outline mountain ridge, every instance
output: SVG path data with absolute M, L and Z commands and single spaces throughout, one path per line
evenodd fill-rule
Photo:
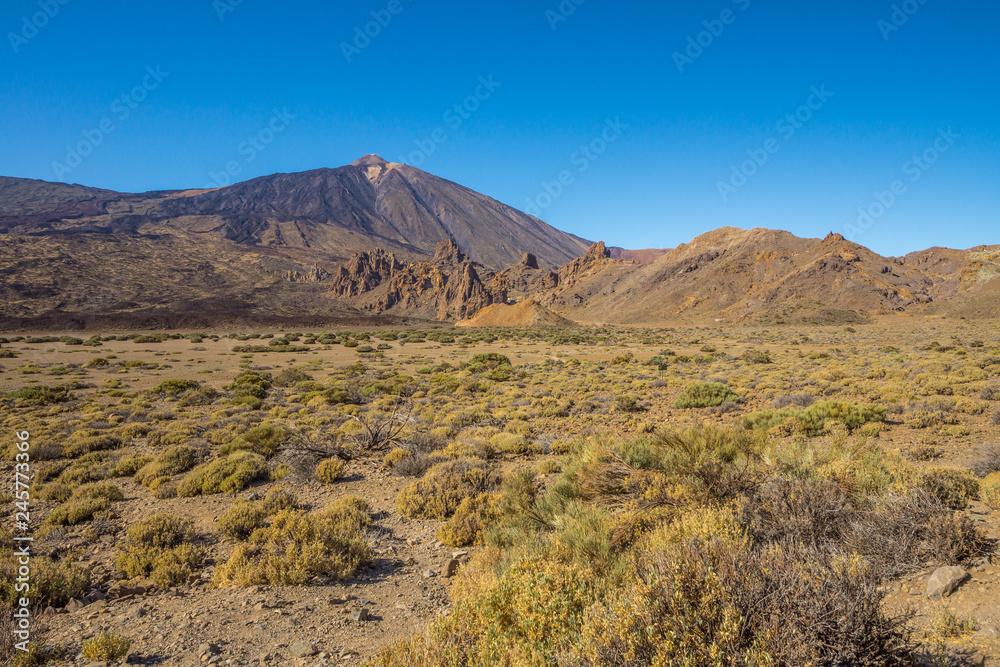
M 123 193 L 75 185 L 0 176 L 0 326 L 112 323 L 190 322 L 216 313 L 227 321 L 371 322 L 381 318 L 450 321 L 472 318 L 485 307 L 530 301 L 572 321 L 644 324 L 672 321 L 847 322 L 900 312 L 981 317 L 1000 316 L 1000 246 L 980 246 L 967 250 L 932 248 L 889 259 L 833 233 L 822 239 L 804 239 L 782 230 L 725 227 L 708 231 L 675 248 L 627 250 L 586 241 L 446 179 L 368 153 L 347 166 L 264 176 L 220 188 Z

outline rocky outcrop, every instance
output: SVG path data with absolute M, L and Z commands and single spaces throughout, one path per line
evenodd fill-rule
M 391 253 L 380 248 L 376 248 L 369 252 L 355 253 L 351 260 L 345 265 L 341 266 L 329 289 L 337 296 L 354 297 L 372 290 L 404 268 L 403 264 Z
M 283 279 L 289 282 L 302 283 L 313 282 L 323 282 L 329 279 L 331 275 L 328 271 L 315 265 L 310 270 L 306 271 L 291 270 L 287 271 L 282 274 Z
M 599 242 L 592 245 L 583 256 L 572 261 L 558 270 L 556 282 L 559 287 L 570 287 L 584 277 L 604 267 L 607 263 L 619 261 L 611 259 L 611 254 L 603 242 Z
M 506 290 L 492 285 L 495 275 L 490 269 L 469 260 L 454 241 L 449 239 L 438 243 L 434 256 L 430 261 L 402 264 L 392 254 L 381 249 L 356 254 L 348 264 L 343 266 L 331 286 L 331 291 L 335 296 L 359 298 L 365 301 L 361 306 L 366 310 L 381 313 L 395 308 L 413 313 L 422 313 L 441 320 L 462 319 L 472 315 L 483 307 L 506 301 Z

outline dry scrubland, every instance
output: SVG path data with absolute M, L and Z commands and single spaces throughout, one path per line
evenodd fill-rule
M 10 643 L 0 645 L 4 665 L 79 664 L 102 660 L 147 664 L 600 665 L 942 665 L 1000 659 L 1000 579 L 993 552 L 1000 530 L 1000 343 L 995 322 L 895 319 L 881 324 L 760 330 L 724 328 L 437 329 L 306 332 L 13 336 L 0 340 L 3 475 L 13 480 L 14 431 L 32 433 L 35 633 L 32 653 L 14 657 Z M 949 597 L 926 598 L 928 576 L 943 565 L 961 565 L 971 574 Z M 14 573 L 6 518 L 0 555 L 0 602 L 11 605 Z M 14 516 L 10 492 L 1 498 L 4 517 Z

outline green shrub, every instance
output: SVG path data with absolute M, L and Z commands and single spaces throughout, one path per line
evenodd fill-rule
M 477 495 L 464 498 L 457 507 L 454 513 L 435 533 L 436 538 L 443 543 L 451 547 L 478 546 L 483 545 L 483 539 L 487 530 L 498 522 L 502 516 L 500 505 L 500 495 L 493 493 L 483 493 Z
M 168 478 L 191 469 L 197 461 L 197 451 L 192 447 L 184 445 L 177 445 L 164 450 L 135 473 L 135 480 L 143 485 L 150 486 L 155 479 Z
M 45 519 L 44 523 L 50 525 L 68 526 L 75 525 L 93 518 L 95 514 L 102 512 L 110 508 L 110 501 L 105 498 L 83 498 L 73 500 L 52 510 Z
M 171 397 L 176 397 L 189 390 L 196 389 L 200 386 L 199 382 L 193 380 L 179 379 L 168 379 L 155 387 L 149 391 L 154 394 L 162 394 Z
M 61 607 L 71 599 L 81 597 L 90 589 L 91 577 L 89 570 L 73 563 L 71 557 L 56 561 L 45 555 L 33 555 L 31 559 L 31 572 L 30 591 L 32 603 L 41 606 Z M 16 560 L 9 547 L 9 533 L 3 536 L 6 541 L 4 546 L 0 547 L 0 593 L 0 602 L 14 603 L 24 593 L 16 590 Z
M 743 418 L 745 427 L 752 429 L 767 430 L 790 422 L 795 424 L 796 428 L 809 435 L 815 435 L 823 433 L 829 421 L 842 423 L 848 430 L 854 430 L 865 424 L 883 421 L 888 411 L 888 407 L 871 405 L 859 406 L 839 401 L 827 401 L 813 405 L 803 409 L 793 409 L 771 410 L 752 413 Z
M 584 664 L 578 651 L 582 627 L 588 610 L 599 598 L 593 575 L 585 570 L 552 562 L 521 561 L 515 564 L 496 582 L 466 599 L 457 602 L 449 614 L 434 622 L 428 633 L 383 650 L 371 663 L 372 667 L 390 667 L 407 664 L 443 665 L 458 664 L 480 667 L 495 665 L 555 665 L 555 655 L 562 657 L 558 664 Z M 639 662 L 608 661 L 597 664 L 651 664 Z M 453 663 L 451 657 L 458 655 L 462 659 Z
M 245 488 L 252 482 L 267 475 L 267 464 L 261 455 L 251 452 L 241 451 L 199 466 L 186 475 L 178 485 L 177 494 L 181 497 L 188 497 L 221 493 L 235 493 Z
M 288 432 L 282 428 L 269 424 L 262 424 L 252 428 L 220 449 L 220 454 L 225 456 L 237 451 L 251 451 L 267 458 L 273 457 L 278 451 L 280 446 L 288 437 Z
M 5 397 L 6 399 L 19 401 L 33 405 L 48 405 L 70 401 L 73 397 L 68 386 L 61 385 L 51 386 L 44 386 L 38 385 L 36 386 L 24 387 L 9 393 Z
M 686 387 L 675 401 L 674 407 L 680 409 L 714 407 L 726 402 L 739 400 L 741 397 L 724 384 L 715 382 L 699 382 Z
M 233 392 L 234 403 L 240 403 L 249 405 L 258 409 L 271 386 L 272 380 L 269 372 L 243 371 L 234 380 L 231 384 L 225 388 Z
M 114 502 L 124 500 L 124 494 L 118 486 L 109 482 L 103 482 L 83 485 L 74 490 L 72 495 L 72 499 L 95 499 L 102 498 Z
M 116 477 L 122 477 L 133 476 L 147 464 L 153 460 L 153 457 L 145 456 L 133 456 L 129 457 L 124 457 L 118 460 L 111 472 L 111 476 Z

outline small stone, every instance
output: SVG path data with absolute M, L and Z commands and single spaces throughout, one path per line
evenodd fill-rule
M 927 581 L 926 596 L 931 599 L 938 599 L 949 596 L 969 575 L 965 569 L 959 566 L 948 566 L 941 567 L 934 571 Z
M 464 557 L 468 555 L 468 551 L 462 550 L 458 550 L 460 551 L 456 551 L 452 552 L 452 558 L 457 559 L 463 558 Z
M 980 653 L 976 653 L 970 657 L 967 664 L 971 667 L 984 667 L 986 663 L 986 657 Z
M 314 655 L 317 653 L 317 649 L 310 643 L 305 641 L 300 641 L 292 644 L 291 649 L 290 649 L 293 654 L 300 657 L 305 657 Z
M 425 570 L 422 576 L 426 579 L 433 578 L 437 576 L 437 575 L 433 570 L 429 569 L 428 569 L 426 570 Z
M 66 610 L 70 612 L 75 612 L 83 608 L 83 603 L 78 599 L 73 598 L 65 606 Z
M 444 577 L 449 578 L 455 576 L 457 573 L 461 562 L 457 559 L 453 558 L 447 562 L 444 568 L 443 575 Z
M 351 610 L 350 615 L 352 620 L 359 622 L 363 622 L 369 620 L 369 609 L 366 607 L 361 607 L 363 608 Z
M 988 625 L 981 627 L 981 629 L 972 635 L 972 639 L 995 639 L 1000 637 L 1000 630 L 995 626 Z

